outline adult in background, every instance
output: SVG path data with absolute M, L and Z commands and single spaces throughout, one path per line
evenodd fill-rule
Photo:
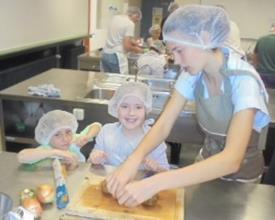
M 253 63 L 256 69 L 260 74 L 266 86 L 267 87 L 271 88 L 275 88 L 275 21 L 271 26 L 270 30 L 270 34 L 269 34 L 258 39 L 254 51 L 253 59 Z
M 142 13 L 139 8 L 135 7 L 128 7 L 127 14 L 115 15 L 112 19 L 108 30 L 107 39 L 103 51 L 101 62 L 104 73 L 105 72 L 128 74 L 128 62 L 127 58 L 126 53 L 129 52 L 139 53 L 143 51 L 139 46 L 137 41 L 134 40 L 134 36 L 135 24 L 140 21 L 142 17 Z

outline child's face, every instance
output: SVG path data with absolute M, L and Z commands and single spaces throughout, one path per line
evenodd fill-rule
M 124 127 L 125 129 L 132 130 L 139 128 L 142 126 L 145 120 L 145 116 L 146 112 L 144 104 L 140 99 L 134 96 L 129 96 L 124 98 L 124 99 L 121 103 L 118 109 L 118 118 L 120 122 Z
M 69 147 L 72 141 L 73 137 L 73 131 L 72 133 L 71 129 L 61 129 L 51 138 L 50 143 L 50 145 L 54 148 L 62 150 L 68 150 Z
M 204 69 L 207 64 L 208 61 L 207 56 L 207 52 L 204 50 L 200 48 L 193 47 L 174 43 L 169 42 L 167 45 L 168 49 L 173 53 L 175 61 L 175 63 L 180 65 L 182 69 L 191 74 L 194 75 L 200 72 Z

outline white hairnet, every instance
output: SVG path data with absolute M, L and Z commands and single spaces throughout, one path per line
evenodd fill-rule
M 146 111 L 146 113 L 149 113 L 152 109 L 152 94 L 151 90 L 146 84 L 139 82 L 127 82 L 119 87 L 116 91 L 111 99 L 108 104 L 108 113 L 113 116 L 117 118 L 118 116 L 118 109 L 121 103 L 123 102 L 124 98 L 131 96 L 134 96 L 140 99 L 144 104 Z
M 37 142 L 43 145 L 48 145 L 51 139 L 60 129 L 67 128 L 71 129 L 74 134 L 77 131 L 78 123 L 74 115 L 68 112 L 60 110 L 53 110 L 43 115 L 40 119 L 35 129 L 35 138 Z
M 213 6 L 197 5 L 190 5 L 188 6 L 181 7 L 173 12 L 166 20 L 163 29 L 163 37 L 164 41 L 168 42 L 172 42 L 185 45 L 190 46 L 196 47 L 204 49 L 209 49 L 216 48 L 222 46 L 228 37 L 230 29 L 229 20 L 226 12 L 222 8 Z
M 137 15 L 141 18 L 140 19 L 142 18 L 142 13 L 140 9 L 141 8 L 139 8 L 135 6 L 130 6 L 127 10 L 127 15 L 131 16 L 132 15 Z
M 138 60 L 137 59 L 138 74 L 145 75 L 151 75 L 157 77 L 163 77 L 164 69 L 166 62 L 164 55 L 161 55 L 156 52 L 151 50 L 152 51 L 147 52 L 140 56 Z

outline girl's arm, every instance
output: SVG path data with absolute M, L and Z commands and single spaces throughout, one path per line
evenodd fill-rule
M 24 149 L 18 153 L 18 160 L 20 163 L 24 163 L 31 164 L 47 158 L 50 158 L 56 156 L 62 158 L 63 162 L 69 165 L 69 168 L 72 169 L 76 167 L 78 163 L 77 156 L 72 153 L 71 152 L 57 149 L 45 149 L 37 147 L 38 148 L 30 149 Z
M 93 138 L 98 134 L 102 127 L 101 123 L 97 122 L 92 123 L 90 126 L 89 124 L 89 129 L 86 135 L 86 136 L 89 140 Z
M 46 158 L 54 156 L 58 156 L 58 151 L 54 149 L 45 149 L 37 147 L 37 148 L 28 149 L 24 149 L 19 152 L 17 156 L 19 162 L 22 163 L 33 163 Z
M 107 177 L 107 183 L 108 189 L 114 196 L 120 192 L 126 184 L 128 182 L 133 179 L 137 171 L 140 164 L 143 160 L 146 155 L 159 145 L 166 139 L 170 132 L 178 116 L 181 112 L 187 100 L 175 90 L 174 91 L 164 110 L 155 124 L 146 135 L 141 142 L 132 155 L 130 155 L 124 164 L 115 171 L 111 176 Z
M 102 127 L 102 126 L 99 122 L 95 122 L 85 128 L 80 134 L 76 134 L 76 136 L 74 140 L 73 139 L 73 143 L 80 147 L 84 146 L 86 144 L 90 141 L 98 134 Z
M 229 129 L 224 150 L 221 152 L 204 160 L 189 166 L 180 169 L 174 170 L 156 175 L 138 182 L 128 184 L 122 192 L 118 196 L 119 203 L 128 206 L 135 206 L 149 198 L 156 193 L 163 190 L 180 187 L 183 187 L 208 181 L 220 177 L 237 172 L 239 169 L 246 151 L 252 131 L 254 119 L 256 113 L 256 109 L 246 109 L 234 114 Z
M 155 172 L 160 172 L 169 170 L 170 166 L 168 162 L 166 150 L 167 148 L 166 144 L 163 141 L 161 144 L 148 155 L 146 157 L 143 161 L 143 165 L 146 167 L 144 168 Z

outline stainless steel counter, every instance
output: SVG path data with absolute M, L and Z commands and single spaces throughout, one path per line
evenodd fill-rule
M 185 220 L 265 220 L 269 220 L 274 219 L 275 213 L 275 187 L 266 185 L 254 184 L 244 184 L 221 181 L 222 180 L 215 180 L 207 183 L 185 188 Z M 0 173 L 1 177 L 0 184 L 0 191 L 4 192 L 11 196 L 14 202 L 14 206 L 19 206 L 19 194 L 22 189 L 27 188 L 34 188 L 43 183 L 54 183 L 52 170 L 49 168 L 40 169 L 36 171 L 24 171 L 18 164 L 15 153 L 2 152 L 4 153 L 0 153 Z M 89 168 L 89 164 L 81 164 L 78 169 L 70 173 L 67 179 L 67 183 L 70 195 L 72 198 L 75 189 Z M 56 209 L 54 205 L 53 207 L 44 211 L 41 220 L 57 219 L 65 212 Z

